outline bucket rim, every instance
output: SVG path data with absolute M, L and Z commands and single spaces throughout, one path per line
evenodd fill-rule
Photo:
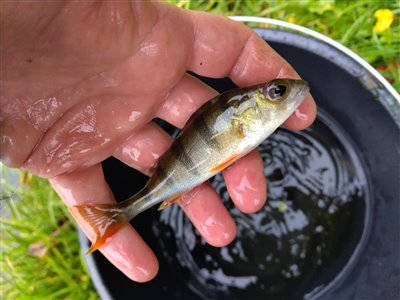
M 400 95 L 388 81 L 373 67 L 366 61 L 354 52 L 345 46 L 331 38 L 325 35 L 313 30 L 303 26 L 280 20 L 276 19 L 262 17 L 248 16 L 229 16 L 230 19 L 244 23 L 248 22 L 259 23 L 276 26 L 282 28 L 289 29 L 315 39 L 329 45 L 333 47 L 347 56 L 351 58 L 367 71 L 377 82 L 384 87 L 389 94 L 393 97 L 396 104 L 400 106 Z M 396 122 L 400 122 L 396 117 L 395 119 Z M 255 28 L 249 27 L 253 29 Z

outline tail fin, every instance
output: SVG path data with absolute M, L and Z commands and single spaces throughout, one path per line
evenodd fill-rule
M 100 204 L 98 205 L 79 205 L 70 207 L 69 210 L 77 220 L 81 220 L 87 223 L 92 228 L 96 235 L 96 238 L 89 249 L 86 254 L 90 254 L 99 248 L 115 233 L 125 224 L 129 221 L 126 208 L 118 204 Z

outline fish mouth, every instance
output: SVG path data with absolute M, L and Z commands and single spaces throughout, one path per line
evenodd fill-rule
M 297 92 L 296 93 L 293 98 L 296 99 L 298 99 L 299 103 L 299 104 L 304 101 L 305 97 L 310 90 L 310 88 L 308 82 L 303 80 L 299 80 L 300 84 L 300 86 Z
M 310 88 L 308 82 L 304 80 L 299 80 L 301 84 L 301 87 L 297 95 L 295 96 L 297 96 L 301 93 L 307 94 L 310 90 Z

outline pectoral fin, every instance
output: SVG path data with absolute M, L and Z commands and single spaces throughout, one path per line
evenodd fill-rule
M 210 172 L 218 172 L 222 170 L 228 166 L 236 160 L 240 155 L 241 154 L 235 154 L 222 163 L 210 169 Z
M 178 201 L 182 198 L 182 195 L 179 195 L 173 198 L 172 199 L 172 200 L 162 202 L 158 209 L 158 211 L 162 210 L 166 208 L 172 204 Z
M 237 118 L 232 121 L 233 126 L 238 137 L 241 139 L 245 138 L 245 130 L 244 126 L 245 126 L 243 122 L 238 118 Z

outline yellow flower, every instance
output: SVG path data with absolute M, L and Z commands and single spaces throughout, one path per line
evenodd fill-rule
M 378 9 L 374 14 L 375 18 L 377 19 L 376 23 L 373 28 L 373 32 L 379 33 L 383 32 L 389 28 L 393 21 L 394 17 L 394 13 L 389 9 Z
M 291 23 L 295 24 L 297 21 L 297 20 L 294 16 L 290 16 L 290 18 L 289 16 L 287 21 L 290 23 Z
M 333 4 L 331 3 L 325 3 L 323 7 L 324 11 L 327 10 L 332 10 L 333 6 Z

